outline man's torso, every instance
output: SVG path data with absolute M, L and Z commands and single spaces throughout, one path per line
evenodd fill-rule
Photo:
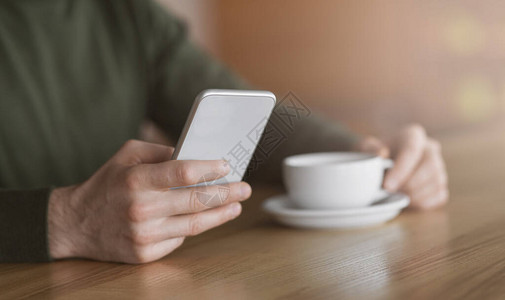
M 123 1 L 61 0 L 20 1 L 0 1 L 0 187 L 6 188 L 31 187 L 72 184 L 85 179 L 109 158 L 125 140 L 136 137 L 140 123 L 144 117 L 147 92 L 141 48 L 136 44 L 138 33 Z

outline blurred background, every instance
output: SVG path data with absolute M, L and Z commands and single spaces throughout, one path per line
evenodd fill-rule
M 239 0 L 158 0 L 166 7 L 186 20 L 191 30 L 191 35 L 195 42 L 223 61 L 257 87 L 273 91 L 280 98 L 291 90 L 311 108 L 343 122 L 358 132 L 382 134 L 409 122 L 421 122 L 433 134 L 476 128 L 501 122 L 505 114 L 505 37 L 505 1 L 486 0 L 486 6 L 480 1 L 452 0 L 448 1 L 428 0 L 404 1 L 398 0 L 376 1 L 351 0 L 323 1 L 284 0 L 280 1 L 260 0 L 251 1 Z

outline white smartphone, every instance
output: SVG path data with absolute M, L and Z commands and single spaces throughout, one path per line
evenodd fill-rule
M 175 149 L 172 159 L 181 160 L 209 160 L 226 159 L 230 166 L 230 173 L 226 176 L 212 183 L 217 184 L 241 181 L 247 169 L 248 165 L 276 103 L 275 95 L 267 91 L 243 90 L 205 90 L 197 96 L 193 105 Z M 212 174 L 208 174 L 208 178 L 212 180 Z

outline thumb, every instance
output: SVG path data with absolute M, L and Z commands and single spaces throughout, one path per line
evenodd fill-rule
M 359 142 L 358 146 L 358 150 L 362 152 L 364 152 L 386 158 L 390 156 L 390 151 L 386 144 L 377 138 L 376 137 L 368 136 L 370 137 L 366 137 Z

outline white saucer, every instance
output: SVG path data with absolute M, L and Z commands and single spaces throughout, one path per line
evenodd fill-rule
M 383 193 L 372 205 L 365 207 L 347 209 L 321 210 L 311 210 L 296 208 L 291 205 L 286 194 L 274 196 L 267 199 L 263 204 L 263 209 L 274 217 L 279 222 L 286 225 L 302 228 L 331 228 L 338 229 L 364 227 L 380 224 L 390 220 L 397 216 L 403 208 L 407 207 L 410 201 L 407 195 L 399 193 Z

